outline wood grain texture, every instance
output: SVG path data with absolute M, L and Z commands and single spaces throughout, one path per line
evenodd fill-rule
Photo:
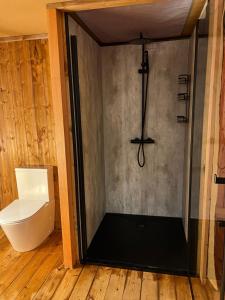
M 143 272 L 142 282 L 141 293 L 141 300 L 157 300 L 158 298 L 159 292 L 158 275 L 153 273 Z
M 81 266 L 75 269 L 71 269 L 67 270 L 65 275 L 61 281 L 59 285 L 52 298 L 52 299 L 57 300 L 59 299 L 64 300 L 68 299 L 71 294 L 76 283 L 83 268 L 83 266 Z
M 183 30 L 182 35 L 191 35 L 199 17 L 200 17 L 202 11 L 206 2 L 206 0 L 193 0 L 192 3 L 191 9 L 190 10 L 186 21 Z
M 160 300 L 175 300 L 176 298 L 176 294 L 175 281 L 173 276 L 169 275 L 159 275 L 159 296 Z
M 223 43 L 223 66 L 222 73 L 221 92 L 219 110 L 219 146 L 218 161 L 218 165 L 217 176 L 221 177 L 225 177 L 225 37 Z M 215 264 L 216 278 L 219 283 L 222 277 L 222 267 L 224 243 L 225 242 L 224 237 L 224 228 L 221 228 L 218 223 L 215 226 L 215 237 L 214 248 Z M 216 208 L 216 213 L 215 220 L 225 220 L 225 185 L 218 185 L 218 190 Z
M 194 297 L 195 300 L 197 300 L 204 299 L 209 300 L 206 289 L 202 286 L 199 278 L 193 278 L 191 279 L 193 291 Z
M 62 247 L 61 234 L 58 232 L 54 232 L 41 247 L 27 253 L 19 253 L 13 250 L 4 235 L 0 235 L 0 246 L 7 244 L 3 251 L 2 247 L 0 254 L 6 258 L 3 262 L 9 267 L 0 273 L 0 300 L 45 299 L 64 300 L 68 299 L 85 300 L 123 300 L 127 299 L 132 300 L 191 300 L 190 289 L 188 278 L 184 277 L 152 273 L 133 270 L 119 269 L 107 267 L 89 265 L 81 266 L 75 269 L 65 269 L 62 265 Z M 199 278 L 193 278 L 192 281 L 193 290 L 196 300 L 219 300 L 216 298 L 212 298 L 208 290 L 200 282 Z M 11 248 L 11 256 L 6 255 Z
M 17 266 L 21 264 L 19 263 L 26 261 L 25 258 L 29 255 L 23 255 L 19 254 L 15 257 L 14 261 L 11 261 L 11 264 L 15 264 L 18 271 L 14 272 L 12 271 L 12 267 L 7 266 L 7 270 L 4 271 L 4 276 L 1 277 L 4 278 L 4 285 L 1 286 L 0 293 L 4 290 L 4 296 L 9 299 L 15 299 L 19 295 L 23 288 L 29 281 L 33 277 L 35 273 L 48 257 L 49 253 L 53 252 L 55 255 L 58 245 L 62 243 L 59 242 L 60 234 L 54 234 L 49 237 L 45 243 L 37 249 L 27 253 L 30 253 L 31 258 L 24 268 L 24 264 L 22 263 L 22 268 Z M 2 286 L 4 286 L 3 290 Z
M 109 282 L 112 270 L 111 268 L 105 267 L 99 267 L 93 283 L 88 296 L 87 299 L 89 300 L 96 299 L 101 300 L 105 299 L 105 296 L 106 292 Z
M 30 40 L 34 40 L 47 39 L 48 37 L 48 36 L 45 32 L 44 34 L 40 34 L 26 35 L 12 36 L 0 37 L 0 42 L 10 42 L 19 41 Z
M 208 274 L 210 281 L 214 276 L 214 255 L 210 255 L 214 252 L 214 232 L 215 206 L 217 199 L 218 186 L 213 183 L 213 174 L 217 173 L 218 163 L 219 139 L 219 107 L 221 87 L 222 62 L 223 46 L 223 21 L 224 1 L 220 0 L 216 0 L 209 2 L 209 37 L 208 46 L 207 67 L 206 78 L 205 101 L 204 107 L 203 130 L 202 155 L 201 168 L 200 189 L 199 220 L 200 218 L 199 231 L 199 251 L 198 255 L 200 274 L 201 280 L 205 280 Z
M 106 293 L 105 298 L 107 300 L 121 300 L 123 296 L 124 289 L 126 281 L 126 279 L 128 271 L 123 269 L 113 269 L 112 272 L 109 283 Z
M 184 277 L 175 276 L 175 282 L 176 294 L 177 300 L 192 300 L 192 298 L 191 291 L 189 283 L 188 278 Z
M 30 41 L 21 41 L 4 43 L 0 43 L 0 146 L 0 209 L 2 209 L 17 197 L 17 192 L 14 168 L 22 166 L 49 165 L 55 166 L 54 170 L 55 176 L 56 216 L 56 227 L 60 228 L 59 198 L 58 189 L 57 169 L 55 139 L 50 76 L 48 42 L 47 40 L 34 40 Z
M 48 9 L 48 29 L 51 75 L 53 102 L 54 119 L 58 121 L 55 124 L 55 138 L 57 145 L 57 159 L 59 182 L 60 206 L 63 243 L 64 263 L 66 267 L 72 267 L 79 262 L 78 247 L 77 223 L 76 216 L 76 199 L 74 181 L 75 183 L 74 176 L 75 176 L 73 167 L 74 165 L 72 140 L 70 104 L 67 63 L 66 52 L 65 45 L 66 47 L 64 21 L 64 13 L 53 9 Z
M 79 300 L 86 299 L 88 295 L 93 282 L 97 271 L 97 266 L 87 265 L 83 268 L 83 269 L 75 286 L 69 298 L 71 300 Z
M 123 299 L 125 300 L 129 300 L 131 299 L 136 300 L 140 299 L 141 291 L 142 276 L 142 272 L 129 270 L 127 274 L 127 277 L 123 295 Z
M 48 8 L 53 8 L 61 10 L 70 11 L 78 11 L 96 9 L 125 6 L 132 5 L 149 4 L 158 2 L 160 0 L 84 0 L 86 1 L 80 0 L 76 0 L 74 1 L 68 1 L 57 3 L 52 3 L 48 4 Z

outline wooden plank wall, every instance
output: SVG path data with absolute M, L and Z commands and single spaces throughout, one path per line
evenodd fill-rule
M 8 204 L 17 197 L 16 181 L 14 171 L 15 167 L 35 165 L 51 165 L 56 166 L 56 154 L 54 132 L 54 121 L 53 117 L 49 62 L 48 41 L 44 40 L 37 40 L 21 41 L 0 43 L 0 209 L 4 208 Z M 56 219 L 56 227 L 60 227 L 57 168 L 55 168 Z
M 219 116 L 219 144 L 218 163 L 218 167 L 217 176 L 225 178 L 225 36 L 223 39 L 223 68 L 222 72 L 221 93 L 220 101 Z M 215 268 L 217 280 L 220 282 L 222 274 L 222 266 L 221 261 L 223 261 L 224 239 L 224 228 L 220 227 L 218 223 L 215 223 L 215 238 L 214 242 Z M 216 215 L 215 220 L 225 220 L 225 185 L 218 185 L 218 190 L 216 208 Z

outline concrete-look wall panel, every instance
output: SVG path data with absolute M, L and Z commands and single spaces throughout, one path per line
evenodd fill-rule
M 187 72 L 188 64 L 188 40 L 181 40 L 153 44 L 146 46 L 149 51 L 150 65 L 149 92 L 146 121 L 146 134 L 157 141 L 154 145 L 145 145 L 146 163 L 143 169 L 137 165 L 137 145 L 130 144 L 130 139 L 140 136 L 141 116 L 141 77 L 137 72 L 141 62 L 141 46 L 130 45 L 102 48 L 103 107 L 104 115 L 104 144 L 105 166 L 106 211 L 111 212 L 178 217 L 182 216 L 183 171 L 184 161 L 184 141 L 186 125 L 176 123 L 176 116 L 184 112 L 184 104 L 177 101 L 177 94 L 179 90 L 177 79 L 178 75 Z
M 103 126 L 103 115 L 101 75 L 101 55 L 100 48 L 94 40 L 69 16 L 69 22 L 70 34 L 77 35 L 78 55 L 79 83 L 80 87 L 81 124 L 82 128 L 84 171 L 85 199 L 86 213 L 87 239 L 89 245 L 105 213 L 105 197 L 104 174 L 104 159 Z

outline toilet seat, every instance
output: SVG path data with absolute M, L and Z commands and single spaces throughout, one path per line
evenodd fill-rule
M 31 200 L 25 199 L 27 200 L 16 199 L 10 204 L 0 212 L 0 225 L 20 223 L 30 218 L 40 210 L 47 202 L 43 200 Z

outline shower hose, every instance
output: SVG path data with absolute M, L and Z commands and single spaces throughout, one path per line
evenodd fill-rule
M 144 167 L 145 163 L 145 152 L 144 145 L 145 147 L 144 138 L 145 124 L 146 116 L 146 112 L 148 95 L 148 91 L 149 75 L 149 71 L 147 68 L 147 73 L 144 73 L 143 71 L 142 78 L 142 113 L 141 132 L 141 138 L 140 143 L 138 148 L 137 157 L 138 164 L 140 167 Z M 145 51 L 145 54 L 147 58 L 148 56 L 148 51 Z M 145 85 L 145 74 L 147 74 L 146 83 Z M 143 65 L 142 66 L 143 68 Z

